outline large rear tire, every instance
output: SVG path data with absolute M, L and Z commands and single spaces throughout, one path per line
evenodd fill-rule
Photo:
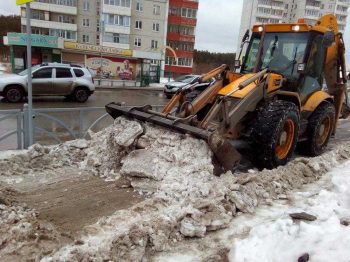
M 252 150 L 254 150 L 252 161 L 257 167 L 271 169 L 281 165 L 285 165 L 291 158 L 297 144 L 300 122 L 300 117 L 298 108 L 294 103 L 286 101 L 274 101 L 261 110 L 258 114 L 253 130 L 252 135 L 253 145 Z
M 307 140 L 302 142 L 298 144 L 298 152 L 305 155 L 313 157 L 322 154 L 325 150 L 328 144 L 330 137 L 333 132 L 335 125 L 335 109 L 334 105 L 329 102 L 324 102 L 314 111 L 309 120 L 308 126 L 306 132 Z

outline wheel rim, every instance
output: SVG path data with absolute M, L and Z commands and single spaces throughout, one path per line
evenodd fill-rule
M 19 90 L 15 89 L 10 89 L 7 93 L 7 99 L 10 101 L 19 101 L 21 97 L 21 94 Z
M 83 90 L 78 90 L 76 94 L 76 97 L 78 101 L 84 101 L 87 97 L 87 93 Z
M 284 124 L 282 131 L 278 140 L 278 143 L 276 147 L 276 153 L 277 157 L 281 160 L 287 157 L 289 153 L 293 143 L 295 131 L 295 125 L 293 121 L 294 120 L 288 119 Z
M 326 116 L 322 121 L 318 131 L 316 135 L 316 143 L 318 146 L 322 146 L 326 143 L 327 139 L 329 136 L 331 130 L 332 122 L 330 116 Z

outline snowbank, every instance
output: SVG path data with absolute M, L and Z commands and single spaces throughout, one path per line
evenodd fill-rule
M 308 254 L 311 261 L 327 262 L 330 261 L 349 261 L 350 255 L 350 227 L 346 226 L 350 221 L 350 161 L 343 166 L 332 171 L 319 182 L 311 186 L 304 191 L 296 193 L 293 197 L 292 205 L 286 203 L 265 211 L 264 216 L 269 218 L 252 228 L 247 238 L 236 241 L 231 252 L 231 261 L 296 261 L 304 254 Z M 318 217 L 315 222 L 293 221 L 288 214 L 296 212 L 307 212 Z

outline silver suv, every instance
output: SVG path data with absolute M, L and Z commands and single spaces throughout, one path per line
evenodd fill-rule
M 95 87 L 92 75 L 88 69 L 73 65 L 54 63 L 47 64 L 43 64 L 32 67 L 32 84 L 33 96 L 64 96 L 75 101 L 83 103 L 87 101 L 90 95 L 94 93 Z M 27 84 L 28 74 L 26 70 L 18 74 L 8 74 L 0 75 L 0 96 L 4 96 L 8 102 L 16 103 L 22 101 L 27 95 Z

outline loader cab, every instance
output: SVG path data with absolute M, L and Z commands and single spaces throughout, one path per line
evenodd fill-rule
M 303 100 L 307 99 L 314 91 L 322 89 L 324 63 L 327 49 L 324 44 L 324 34 L 314 31 L 310 31 L 307 25 L 277 24 L 279 25 L 267 25 L 253 28 L 253 32 L 241 69 L 241 74 L 256 73 L 266 68 L 273 72 L 281 75 L 286 79 L 282 89 L 287 91 L 298 92 Z

